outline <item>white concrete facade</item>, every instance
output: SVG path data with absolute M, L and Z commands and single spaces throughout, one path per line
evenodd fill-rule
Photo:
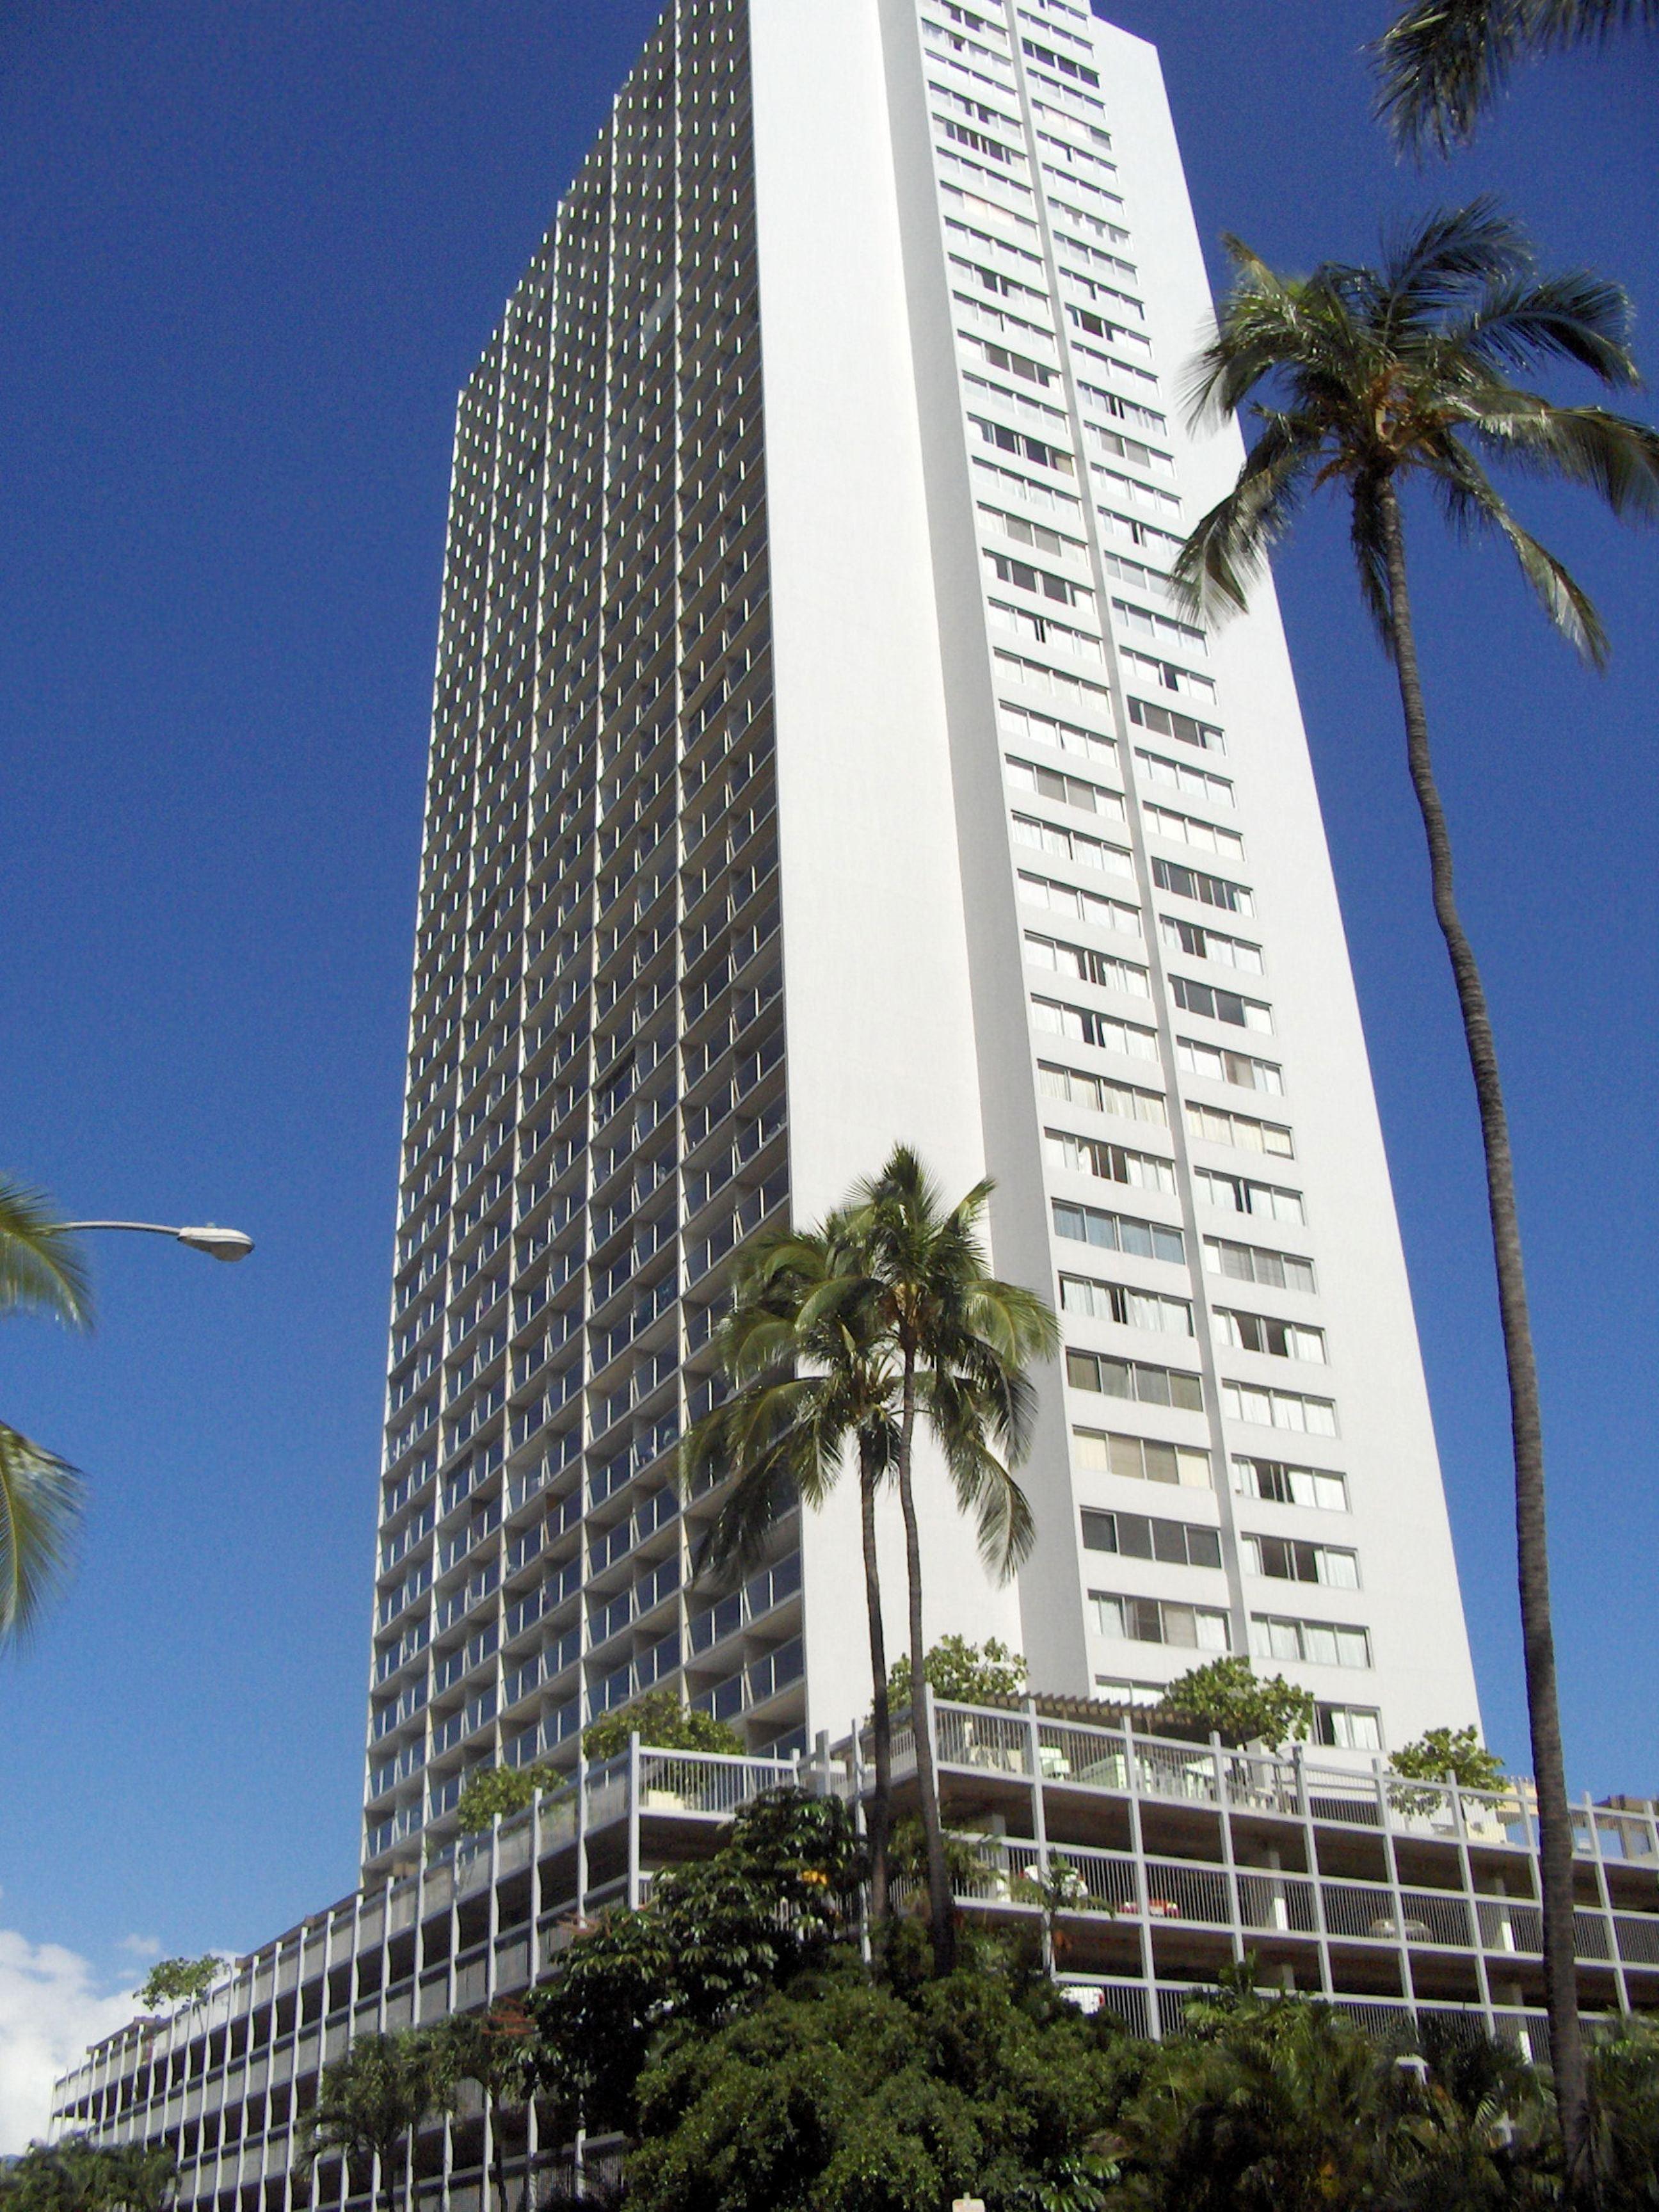
M 1146 1692 L 1220 1648 L 1247 1651 L 1316 1691 L 1327 1737 L 1363 1749 L 1479 1717 L 1431 1426 L 1358 1009 L 1292 677 L 1270 585 L 1246 617 L 1208 637 L 1173 618 L 1161 579 L 1181 535 L 1231 482 L 1243 450 L 1235 430 L 1189 436 L 1178 395 L 1212 304 L 1155 52 L 1060 0 L 967 7 L 918 0 L 754 0 L 756 155 L 796 1205 L 812 1212 L 896 1136 L 921 1143 L 951 1179 L 993 1173 L 997 1262 L 1061 1304 L 1072 1380 L 1050 1385 L 1029 1482 L 1042 1537 L 1019 1584 L 1019 1640 L 1042 1685 Z M 1007 1633 L 1006 1614 L 964 1562 L 940 1576 L 939 1625 Z M 816 1720 L 835 1717 L 812 1640 L 813 1590 L 848 1532 L 805 1531 L 809 1694 Z M 1138 1441 L 1183 1449 L 1171 1486 L 1124 1473 Z M 1115 1250 L 1060 1234 L 1055 1204 L 1075 1210 Z M 955 823 L 942 819 L 941 728 Z M 1113 1395 L 1126 1382 L 1188 1407 Z
M 1048 1376 L 1029 1481 L 1041 1538 L 1015 1589 L 992 1589 L 940 1485 L 928 1484 L 929 1631 L 1001 1635 L 1056 1692 L 1139 1695 L 1226 1649 L 1313 1688 L 1328 1743 L 1366 1753 L 1478 1712 L 1415 1331 L 1354 993 L 1291 673 L 1272 594 L 1214 636 L 1174 616 L 1162 580 L 1179 539 L 1237 469 L 1237 435 L 1188 436 L 1178 392 L 1211 303 L 1155 53 L 1062 0 L 674 0 L 461 401 L 423 864 L 370 1717 L 366 1863 L 384 1868 L 423 1829 L 445 1836 L 465 1772 L 499 1759 L 569 1760 L 582 1720 L 659 1680 L 742 1721 L 757 1751 L 843 1730 L 869 1695 L 854 1497 L 780 1534 L 773 1565 L 723 1611 L 690 1581 L 699 1517 L 672 1490 L 673 1440 L 708 1400 L 707 1345 L 732 1247 L 762 1218 L 814 1218 L 905 1139 L 952 1193 L 992 1173 L 995 1261 L 1062 1307 L 1066 1370 Z M 890 1644 L 903 1619 L 897 1548 L 889 1550 Z

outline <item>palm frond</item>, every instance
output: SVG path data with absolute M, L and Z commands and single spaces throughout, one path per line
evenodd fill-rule
M 1266 412 L 1263 430 L 1246 457 L 1232 490 L 1197 523 L 1177 554 L 1170 580 L 1171 601 L 1191 616 L 1219 621 L 1246 608 L 1249 584 L 1261 573 L 1269 550 L 1289 526 L 1321 451 L 1323 428 L 1305 416 Z
M 1459 207 L 1431 210 L 1408 227 L 1384 234 L 1384 263 L 1379 275 L 1380 332 L 1385 343 L 1393 343 L 1410 326 L 1445 314 L 1474 295 L 1520 283 L 1532 268 L 1535 252 L 1527 235 L 1491 195 L 1482 195 Z
M 1480 443 L 1511 464 L 1542 475 L 1564 478 L 1594 491 L 1617 516 L 1644 520 L 1659 518 L 1659 430 L 1597 407 L 1561 408 L 1533 394 L 1510 392 L 1507 402 L 1486 404 L 1469 428 Z
M 0 1422 L 0 1647 L 27 1637 L 43 1607 L 68 1573 L 83 1492 L 82 1478 L 66 1462 Z
M 1598 668 L 1606 665 L 1608 641 L 1594 605 L 1562 562 L 1522 527 L 1475 459 L 1455 439 L 1448 438 L 1431 474 L 1449 520 L 1462 532 L 1495 531 L 1508 542 L 1521 569 L 1554 626 L 1584 659 Z
M 1449 325 L 1443 336 L 1450 350 L 1461 349 L 1498 370 L 1516 371 L 1547 358 L 1571 359 L 1610 386 L 1635 387 L 1641 380 L 1629 341 L 1634 313 L 1625 288 L 1586 269 L 1540 276 L 1525 273 L 1492 285 L 1467 315 Z
M 1416 150 L 1430 145 L 1443 154 L 1470 141 L 1479 113 L 1500 93 L 1525 42 L 1529 0 L 1414 0 L 1378 42 L 1374 52 L 1379 81 L 1378 112 L 1401 145 Z
M 1036 1523 L 1024 1491 L 1008 1467 L 986 1441 L 988 1407 L 979 1388 L 961 1376 L 936 1373 L 929 1378 L 926 1391 L 927 1409 L 962 1510 L 975 1517 L 979 1553 L 987 1570 L 1004 1582 L 1012 1576 L 1036 1541 Z
M 89 1326 L 92 1312 L 89 1279 L 77 1247 L 56 1220 L 43 1193 L 0 1176 L 0 1314 L 27 1309 L 47 1313 L 75 1327 Z
M 1659 0 L 1413 0 L 1373 49 L 1379 82 L 1377 109 L 1399 143 L 1415 151 L 1431 146 L 1444 154 L 1470 141 L 1480 114 L 1505 87 L 1515 64 L 1527 55 L 1601 42 L 1616 30 L 1659 27 Z

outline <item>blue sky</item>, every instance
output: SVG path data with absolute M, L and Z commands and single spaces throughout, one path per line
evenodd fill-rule
M 151 1239 L 100 1243 L 100 1328 L 86 1341 L 18 1322 L 0 1334 L 0 1407 L 89 1471 L 93 1490 L 77 1583 L 33 1649 L 0 1666 L 0 2041 L 38 2070 L 147 1952 L 249 1947 L 349 1888 L 354 1875 L 377 1441 L 423 757 L 453 398 L 656 11 L 641 0 L 248 0 L 234 10 L 191 0 L 13 1 L 0 20 L 0 744 L 4 833 L 0 1165 L 51 1188 L 68 1212 L 234 1222 L 258 1239 L 257 1257 L 232 1271 Z M 1469 921 L 1486 965 L 1513 1108 L 1548 1429 L 1570 1779 L 1577 1790 L 1655 1790 L 1653 1571 L 1655 788 L 1659 538 L 1623 532 L 1579 500 L 1517 487 L 1519 503 L 1597 595 L 1616 645 L 1607 679 L 1578 670 L 1493 552 L 1447 546 L 1425 514 L 1414 538 L 1424 658 Z M 1358 617 L 1340 522 L 1316 514 L 1278 566 L 1370 1039 L 1422 1331 L 1491 1741 L 1524 1768 L 1505 1418 L 1472 1105 L 1383 665 Z M 1389 11 L 1366 0 L 1133 0 L 1113 15 L 1160 44 L 1206 248 L 1229 228 L 1284 265 L 1371 252 L 1378 215 L 1492 186 L 1529 220 L 1551 261 L 1592 261 L 1631 285 L 1647 369 L 1659 374 L 1659 46 L 1528 74 L 1471 156 L 1420 174 L 1395 162 L 1370 121 L 1360 47 Z

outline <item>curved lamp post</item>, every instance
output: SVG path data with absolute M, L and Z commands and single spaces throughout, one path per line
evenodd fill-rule
M 57 1224 L 63 1231 L 119 1231 L 155 1234 L 170 1237 L 194 1249 L 210 1255 L 222 1261 L 231 1262 L 245 1258 L 254 1249 L 252 1239 L 240 1231 L 211 1224 L 180 1227 L 130 1221 L 76 1221 Z

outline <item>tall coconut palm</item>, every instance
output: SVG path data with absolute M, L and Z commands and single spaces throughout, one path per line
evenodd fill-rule
M 0 1419 L 0 1649 L 26 1635 L 64 1572 L 81 1504 L 82 1487 L 77 1473 L 59 1457 Z M 0 1316 L 21 1311 L 44 1312 L 73 1327 L 87 1327 L 92 1316 L 88 1279 L 74 1243 L 56 1221 L 42 1194 L 0 1177 Z
M 1585 2074 L 1576 2001 L 1571 1824 L 1565 1785 L 1549 1599 L 1541 1425 L 1507 1122 L 1489 1012 L 1480 973 L 1455 900 L 1451 842 L 1433 772 L 1409 596 L 1401 485 L 1414 478 L 1433 491 L 1454 527 L 1494 532 L 1506 541 L 1553 623 L 1594 664 L 1604 660 L 1607 641 L 1590 601 L 1559 562 L 1520 526 L 1481 464 L 1493 459 L 1589 488 L 1618 514 L 1650 520 L 1659 510 L 1659 434 L 1597 406 L 1559 406 L 1511 380 L 1511 374 L 1551 360 L 1575 362 L 1610 388 L 1638 382 L 1627 342 L 1630 307 L 1620 289 L 1585 272 L 1540 276 L 1524 234 L 1486 201 L 1431 216 L 1388 248 L 1381 270 L 1327 263 L 1303 279 L 1280 277 L 1236 240 L 1227 243 L 1237 272 L 1212 341 L 1192 368 L 1194 421 L 1223 417 L 1248 401 L 1261 428 L 1232 491 L 1196 525 L 1176 564 L 1176 592 L 1191 606 L 1220 616 L 1244 605 L 1247 583 L 1309 489 L 1334 483 L 1346 494 L 1362 594 L 1395 667 L 1403 712 L 1409 770 L 1427 842 L 1434 908 L 1452 967 L 1479 1107 L 1512 1417 L 1521 1612 L 1541 1844 L 1545 1957 L 1554 2069 L 1570 2157 L 1583 2156 Z
M 832 1214 L 818 1229 L 776 1231 L 756 1241 L 734 1284 L 734 1303 L 717 1334 L 714 1346 L 733 1394 L 692 1426 L 682 1449 L 683 1481 L 694 1492 L 732 1474 L 737 1477 L 709 1532 L 698 1565 L 717 1574 L 748 1571 L 761 1561 L 773 1526 L 798 1501 L 814 1509 L 828 1498 L 849 1454 L 856 1457 L 873 1702 L 874 1790 L 867 1810 L 872 1914 L 878 1921 L 886 1917 L 891 1787 L 891 1729 L 876 1523 L 877 1494 L 896 1461 L 898 1376 L 870 1304 L 838 1294 L 846 1279 L 861 1275 L 845 1214 Z
M 1444 152 L 1471 139 L 1480 114 L 1502 90 L 1515 64 L 1530 55 L 1602 42 L 1613 33 L 1629 28 L 1659 28 L 1659 0 L 1413 0 L 1376 45 L 1380 111 L 1401 143 L 1416 149 L 1431 143 Z
M 961 1508 L 977 1520 L 981 1558 L 999 1577 L 1011 1576 L 1035 1539 L 1028 1502 L 1012 1473 L 1029 1449 L 1036 1397 L 1028 1367 L 1058 1351 L 1059 1328 L 1052 1310 L 1040 1295 L 989 1274 L 981 1226 L 993 1184 L 981 1181 L 950 1210 L 915 1152 L 901 1145 L 877 1176 L 860 1188 L 853 1229 L 866 1279 L 840 1293 L 843 1303 L 873 1310 L 880 1338 L 889 1346 L 900 1382 L 894 1465 L 905 1530 L 914 1737 L 926 1852 L 934 1970 L 943 1975 L 955 1962 L 954 1911 L 932 1745 L 926 1721 L 921 1540 L 914 1487 L 915 1449 L 919 1418 L 939 1443 Z

